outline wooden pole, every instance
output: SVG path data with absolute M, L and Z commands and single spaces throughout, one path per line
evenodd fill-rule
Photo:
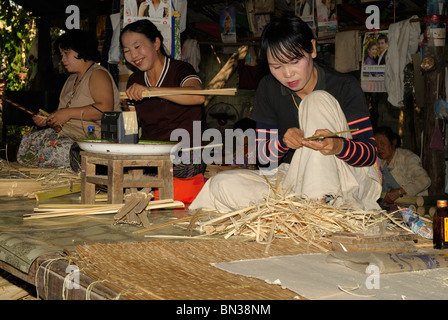
M 238 52 L 233 54 L 222 68 L 206 87 L 206 89 L 216 89 L 223 88 L 228 80 L 232 74 L 236 69 L 238 65 L 238 59 L 244 59 L 248 51 L 248 46 L 241 46 L 238 48 Z M 210 101 L 214 96 L 207 96 L 204 105 L 207 106 Z
M 434 133 L 438 128 L 443 132 L 442 123 L 436 117 L 434 109 L 435 102 L 439 99 L 445 100 L 445 88 L 444 84 L 445 72 L 445 45 L 440 45 L 427 48 L 426 52 L 433 52 L 436 63 L 434 70 L 428 72 L 424 75 L 425 83 L 424 127 L 423 150 L 422 164 L 431 179 L 431 185 L 428 191 L 430 195 L 437 195 L 444 194 L 445 186 L 445 151 L 431 148 L 431 140 Z M 431 28 L 428 23 L 427 28 Z

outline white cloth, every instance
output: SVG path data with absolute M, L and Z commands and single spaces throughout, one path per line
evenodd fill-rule
M 361 37 L 359 31 L 353 30 L 354 31 L 337 32 L 335 39 L 335 70 L 344 73 L 358 70 L 360 69 L 361 53 L 362 52 L 361 45 Z
M 111 15 L 110 16 L 111 23 L 113 31 L 112 40 L 111 38 L 111 43 L 108 55 L 108 63 L 111 64 L 119 64 L 122 58 L 123 58 L 122 51 L 120 45 L 119 39 L 120 35 L 120 13 L 116 13 Z
M 183 44 L 181 54 L 182 52 L 182 61 L 188 62 L 192 65 L 196 72 L 199 72 L 199 66 L 201 59 L 200 50 L 199 45 L 197 40 L 193 39 L 186 39 Z
M 277 175 L 264 176 L 257 171 L 241 169 L 225 171 L 212 176 L 206 183 L 189 208 L 192 210 L 202 208 L 224 212 L 234 211 L 255 204 L 260 201 L 264 201 L 264 197 L 272 193 L 269 183 L 274 187 L 280 185 L 283 194 L 301 194 L 313 199 L 321 199 L 327 195 L 332 195 L 336 197 L 336 204 L 347 204 L 364 210 L 380 209 L 376 201 L 381 196 L 381 185 L 379 177 L 374 166 L 368 167 L 352 167 L 333 155 L 327 156 L 323 155 L 318 151 L 303 147 L 296 151 L 290 164 L 281 164 L 277 171 Z M 328 129 L 334 132 L 348 129 L 347 122 L 337 100 L 325 91 L 314 91 L 305 97 L 300 105 L 299 112 L 300 127 L 304 130 L 305 136 L 312 136 L 316 129 Z M 351 137 L 351 133 L 345 133 L 344 137 Z
M 385 85 L 388 96 L 388 101 L 393 105 L 397 107 L 403 106 L 404 86 L 404 69 L 407 64 L 412 61 L 412 56 L 417 50 L 421 30 L 419 22 L 409 22 L 413 19 L 417 19 L 417 16 L 413 16 L 409 19 L 390 25 L 388 34 L 389 40 L 388 49 L 388 53 L 386 57 L 385 80 Z

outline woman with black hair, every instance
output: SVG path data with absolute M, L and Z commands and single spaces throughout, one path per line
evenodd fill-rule
M 121 111 L 120 98 L 119 92 L 111 75 L 107 70 L 98 64 L 100 57 L 97 40 L 89 33 L 85 31 L 75 29 L 68 31 L 59 37 L 55 43 L 55 47 L 59 51 L 64 68 L 71 73 L 61 90 L 58 109 L 47 117 L 41 114 L 34 116 L 33 120 L 38 127 L 48 126 L 52 127 L 25 134 L 19 147 L 18 156 L 19 163 L 33 164 L 42 167 L 70 167 L 70 149 L 77 147 L 74 139 L 87 137 L 89 125 L 95 127 L 96 138 L 100 138 L 102 112 L 111 111 Z M 73 169 L 77 170 L 79 166 L 76 162 L 71 164 Z M 60 128 L 61 132 L 56 132 L 53 128 Z
M 428 195 L 428 189 L 431 183 L 431 180 L 425 169 L 422 166 L 420 158 L 410 150 L 400 148 L 401 144 L 400 136 L 393 132 L 391 128 L 384 126 L 375 129 L 375 138 L 378 148 L 378 164 L 382 174 L 383 192 L 386 193 L 383 199 L 383 203 L 392 204 L 403 195 L 416 196 L 421 196 Z
M 202 90 L 202 83 L 193 67 L 187 62 L 170 58 L 165 51 L 162 34 L 151 21 L 144 19 L 126 25 L 121 32 L 120 40 L 125 60 L 137 69 L 129 78 L 127 85 L 128 107 L 136 110 L 141 131 L 140 140 L 171 141 L 171 133 L 177 129 L 183 129 L 193 139 L 193 124 L 201 126 L 203 107 L 205 97 L 201 95 L 177 95 L 149 98 L 143 98 L 143 91 L 150 91 L 155 94 L 159 90 Z M 205 166 L 201 161 L 189 158 L 193 161 L 174 165 L 174 177 L 181 178 L 189 178 L 204 172 Z
M 258 159 L 261 165 L 268 165 L 269 169 L 277 169 L 259 173 L 252 170 L 231 170 L 211 176 L 189 209 L 203 208 L 225 212 L 241 209 L 276 194 L 296 194 L 320 201 L 330 201 L 334 204 L 343 204 L 365 209 L 379 209 L 377 201 L 381 193 L 381 186 L 378 173 L 374 166 L 376 159 L 376 147 L 371 125 L 369 112 L 363 91 L 355 78 L 318 65 L 313 59 L 317 57 L 316 42 L 313 32 L 305 22 L 297 17 L 287 17 L 271 21 L 264 29 L 261 39 L 261 57 L 268 65 L 270 73 L 261 79 L 256 92 L 251 118 L 256 121 Z M 322 135 L 331 135 L 323 139 L 310 140 L 306 138 Z M 332 133 L 351 130 L 337 136 Z M 281 190 L 274 190 L 272 186 L 280 186 Z

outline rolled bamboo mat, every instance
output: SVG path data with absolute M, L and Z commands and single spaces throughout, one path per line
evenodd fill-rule
M 143 91 L 143 97 L 147 98 L 164 96 L 175 95 L 223 95 L 230 96 L 235 95 L 237 90 L 234 88 L 226 88 L 222 89 L 215 89 L 193 90 L 185 90 L 181 89 L 175 90 L 159 90 Z M 127 94 L 124 92 L 120 92 L 120 99 L 128 99 Z
M 261 280 L 233 274 L 214 267 L 210 264 L 238 260 L 265 258 L 272 256 L 290 255 L 312 253 L 306 246 L 299 246 L 291 240 L 279 239 L 273 242 L 268 253 L 265 253 L 265 245 L 253 242 L 246 242 L 234 240 L 171 241 L 157 240 L 144 242 L 109 244 L 96 244 L 79 246 L 75 248 L 76 252 L 71 253 L 69 257 L 83 272 L 112 289 L 125 299 L 166 300 L 261 300 L 277 300 L 298 299 L 297 294 L 278 285 L 271 285 Z

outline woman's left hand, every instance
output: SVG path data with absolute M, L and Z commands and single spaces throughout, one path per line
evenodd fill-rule
M 150 89 L 151 88 L 135 83 L 134 83 L 126 90 L 126 94 L 129 100 L 134 100 L 139 101 L 143 99 L 143 92 L 145 91 L 149 91 Z
M 343 142 L 341 138 L 334 136 L 336 137 L 325 137 L 322 141 L 314 140 L 303 140 L 302 145 L 318 151 L 324 155 L 328 155 L 339 154 L 342 150 L 343 146 Z M 315 131 L 314 136 L 327 135 L 333 133 L 327 129 L 319 129 Z
M 70 110 L 68 109 L 60 109 L 49 115 L 47 119 L 47 124 L 52 127 L 57 126 L 61 126 L 65 124 L 66 122 L 70 120 L 70 116 L 69 115 Z

